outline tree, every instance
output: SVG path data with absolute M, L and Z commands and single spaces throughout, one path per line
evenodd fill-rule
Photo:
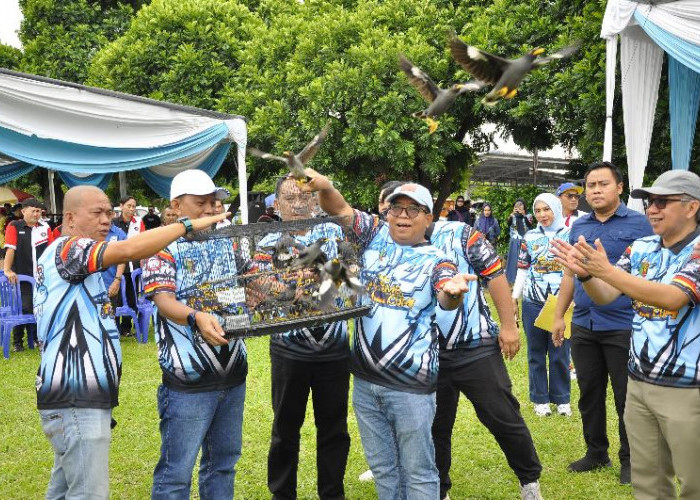
M 0 67 L 3 68 L 14 70 L 18 68 L 21 62 L 22 52 L 18 49 L 9 45 L 4 44 L 0 42 Z

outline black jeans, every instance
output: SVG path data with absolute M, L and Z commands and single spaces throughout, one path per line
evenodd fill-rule
M 440 477 L 440 498 L 444 498 L 452 485 L 449 473 L 451 465 L 451 446 L 452 432 L 456 416 L 460 391 L 472 402 L 477 416 L 482 423 L 493 435 L 504 453 L 508 463 L 522 485 L 538 481 L 542 468 L 531 435 L 521 415 L 519 403 L 512 393 L 512 385 L 503 358 L 497 353 L 477 360 L 459 368 L 454 369 L 444 365 L 440 366 L 436 398 L 437 408 L 432 428 L 436 457 L 436 463 Z
M 13 339 L 13 344 L 16 346 L 22 346 L 25 330 L 29 339 L 30 335 L 35 344 L 37 341 L 37 332 L 36 323 L 15 326 L 12 331 Z M 22 314 L 33 314 L 33 288 L 31 284 L 26 282 L 20 282 L 20 290 L 22 305 Z
M 581 414 L 584 438 L 587 448 L 586 455 L 595 459 L 608 458 L 609 441 L 607 436 L 606 415 L 606 401 L 608 377 L 611 383 L 619 422 L 620 449 L 618 454 L 621 462 L 629 463 L 630 451 L 623 418 L 626 397 L 631 330 L 593 331 L 572 323 L 571 352 L 577 375 L 577 381 L 580 389 L 579 410 Z
M 349 359 L 324 362 L 298 361 L 271 353 L 271 382 L 274 417 L 268 461 L 268 486 L 275 500 L 297 499 L 297 471 L 299 458 L 300 430 L 304 421 L 309 393 L 311 391 L 317 437 L 316 455 L 317 463 L 317 491 L 321 500 L 338 500 L 344 498 L 343 482 L 350 445 L 347 422 L 349 380 Z

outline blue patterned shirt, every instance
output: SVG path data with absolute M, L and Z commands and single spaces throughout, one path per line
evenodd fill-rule
M 118 389 L 121 372 L 121 347 L 111 305 L 101 274 L 103 256 L 107 243 L 85 238 L 60 237 L 46 249 L 38 261 L 34 301 L 38 338 L 44 345 L 36 381 L 38 409 L 47 409 L 73 407 L 107 409 L 118 405 Z
M 523 300 L 540 304 L 544 304 L 549 294 L 557 295 L 563 276 L 563 266 L 556 261 L 554 255 L 551 251 L 551 239 L 557 239 L 568 241 L 569 235 L 569 228 L 564 226 L 555 232 L 547 234 L 542 228 L 538 227 L 527 232 L 521 244 L 521 248 L 518 259 L 518 269 L 528 269 L 528 274 L 523 293 Z
M 355 210 L 353 225 L 353 233 L 362 252 L 362 270 L 360 278 L 368 291 L 372 307 L 371 313 L 357 321 L 352 347 L 351 368 L 354 375 L 375 384 L 402 391 L 422 394 L 434 392 L 437 384 L 438 358 L 437 326 L 435 320 L 438 290 L 457 273 L 456 265 L 441 251 L 428 243 L 411 246 L 397 245 L 390 236 L 388 225 L 375 216 Z
M 272 335 L 270 341 L 270 351 L 281 356 L 304 361 L 329 361 L 347 358 L 349 354 L 347 334 L 347 325 L 345 321 L 340 321 L 326 324 L 318 327 L 297 329 L 280 334 Z M 304 246 L 309 246 L 321 238 L 328 239 L 321 248 L 328 259 L 337 257 L 337 240 L 342 240 L 344 236 L 341 227 L 333 223 L 316 224 L 307 234 L 297 235 L 292 235 L 295 241 Z M 261 270 L 272 269 L 271 258 L 275 244 L 282 237 L 282 233 L 269 233 L 257 243 L 256 263 Z M 292 255 L 298 255 L 299 249 L 293 247 L 289 249 Z
M 700 258 L 691 258 L 694 243 L 700 242 L 700 236 L 697 231 L 690 237 L 671 248 L 663 248 L 660 236 L 649 236 L 635 241 L 619 259 L 617 266 L 627 272 L 648 281 L 663 283 L 677 287 L 688 296 L 688 303 L 676 311 L 669 311 L 634 300 L 632 306 L 634 313 L 632 338 L 630 351 L 629 370 L 632 377 L 652 384 L 675 387 L 700 387 L 700 308 L 696 307 L 700 299 Z
M 159 350 L 159 361 L 163 374 L 163 385 L 185 392 L 203 392 L 234 387 L 244 382 L 247 374 L 247 363 L 246 348 L 243 340 L 233 340 L 223 346 L 214 346 L 196 341 L 189 326 L 178 324 L 158 313 L 156 329 L 156 339 Z M 190 241 L 180 238 L 146 261 L 142 267 L 144 290 L 149 297 L 159 293 L 173 293 L 179 301 L 197 310 L 202 310 L 197 302 L 205 299 L 198 298 L 197 291 L 204 291 L 201 285 L 237 276 L 244 265 L 229 239 L 213 239 L 202 241 Z M 226 282 L 212 292 L 225 294 L 235 291 L 236 283 Z M 232 304 L 232 314 L 239 308 Z

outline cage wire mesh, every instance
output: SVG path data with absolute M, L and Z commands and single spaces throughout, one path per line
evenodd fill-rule
M 218 318 L 228 339 L 266 335 L 367 315 L 371 308 L 361 299 L 367 293 L 357 278 L 362 268 L 356 245 L 348 238 L 349 222 L 338 216 L 312 219 L 227 226 L 223 228 L 193 233 L 178 241 L 178 253 L 188 256 L 184 259 L 185 266 L 205 270 L 182 285 L 178 294 L 191 308 L 213 314 Z

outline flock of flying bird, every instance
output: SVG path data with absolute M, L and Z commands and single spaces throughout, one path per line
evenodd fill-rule
M 579 49 L 580 43 L 576 42 L 548 56 L 542 56 L 544 49 L 536 47 L 517 59 L 506 59 L 465 43 L 454 32 L 449 36 L 448 43 L 453 58 L 464 70 L 473 75 L 474 79 L 442 89 L 422 70 L 403 55 L 399 55 L 399 66 L 410 82 L 429 104 L 427 108 L 412 115 L 427 122 L 430 135 L 437 130 L 439 117 L 450 109 L 459 96 L 467 92 L 477 91 L 488 85 L 493 86 L 482 100 L 483 105 L 494 106 L 501 99 L 512 99 L 517 93 L 519 85 L 530 72 L 554 61 L 568 58 Z M 325 240 L 320 239 L 308 247 L 299 244 L 288 233 L 280 238 L 273 251 L 273 264 L 276 269 L 313 267 L 318 270 L 321 281 L 315 296 L 319 301 L 322 309 L 331 307 L 340 288 L 344 285 L 354 294 L 360 294 L 365 290 L 348 264 L 351 260 L 357 262 L 349 243 L 342 241 L 338 242 L 339 258 L 327 260 L 321 248 Z M 278 156 L 250 147 L 247 151 L 254 156 L 267 160 L 274 160 L 286 164 L 292 177 L 301 185 L 309 180 L 304 170 L 306 165 L 316 154 L 330 131 L 330 120 L 317 135 L 298 153 L 287 151 Z M 292 248 L 296 248 L 297 256 L 292 255 Z

